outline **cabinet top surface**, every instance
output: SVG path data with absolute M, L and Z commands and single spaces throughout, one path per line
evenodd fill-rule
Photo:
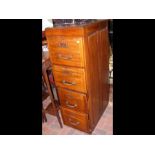
M 93 20 L 89 20 L 76 22 L 70 23 L 56 24 L 52 27 L 57 28 L 71 27 L 80 27 L 85 26 L 89 24 L 94 23 L 97 21 L 99 21 L 95 19 Z
M 90 33 L 97 30 L 98 29 L 100 29 L 106 27 L 107 25 L 108 20 L 92 20 L 92 21 L 80 24 L 69 24 L 53 27 L 49 28 L 51 27 L 45 29 L 45 33 L 47 37 L 53 35 L 84 35 L 88 33 Z

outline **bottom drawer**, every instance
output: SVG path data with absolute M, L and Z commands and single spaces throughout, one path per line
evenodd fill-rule
M 81 112 L 76 112 L 72 110 L 64 108 L 61 107 L 61 111 L 64 124 L 72 127 L 83 131 L 88 132 L 88 116 L 87 114 L 79 113 Z

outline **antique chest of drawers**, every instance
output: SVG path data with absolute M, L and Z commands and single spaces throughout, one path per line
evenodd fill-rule
M 54 78 L 57 88 L 60 102 L 61 106 L 61 112 L 64 124 L 83 131 L 86 132 L 91 133 L 94 129 L 98 122 L 101 116 L 105 110 L 108 103 L 109 93 L 109 88 L 108 79 L 109 71 L 108 67 L 109 57 L 108 23 L 108 20 L 100 20 L 87 24 L 48 28 L 45 30 L 49 49 L 50 58 L 52 65 Z

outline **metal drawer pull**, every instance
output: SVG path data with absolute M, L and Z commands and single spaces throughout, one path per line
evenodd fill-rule
M 66 104 L 69 108 L 73 108 L 77 107 L 77 104 L 72 105 L 68 103 L 70 102 L 67 101 L 65 102 Z
M 61 59 L 68 60 L 72 59 L 72 56 L 65 56 L 67 57 L 60 55 L 62 54 L 58 54 L 58 58 Z
M 62 80 L 62 83 L 66 85 L 76 85 L 76 83 L 74 82 L 68 82 L 64 80 Z
M 58 47 L 63 48 L 68 48 L 68 47 L 67 43 L 62 42 L 60 43 L 59 43 Z
M 70 118 L 69 119 L 70 124 L 71 124 L 75 126 L 79 125 L 81 123 L 79 122 L 72 122 Z

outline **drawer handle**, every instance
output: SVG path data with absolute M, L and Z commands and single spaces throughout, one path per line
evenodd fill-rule
M 58 54 L 58 58 L 61 59 L 68 60 L 72 59 L 72 56 L 63 56 L 60 54 Z
M 74 108 L 77 107 L 77 104 L 72 105 L 68 103 L 70 102 L 66 101 L 66 105 L 70 108 Z
M 68 47 L 67 43 L 61 42 L 61 44 L 60 42 L 58 46 L 61 48 L 68 48 Z
M 72 85 L 76 85 L 76 83 L 74 82 L 68 82 L 64 80 L 62 80 L 62 82 L 63 84 L 71 86 Z
M 69 118 L 70 125 L 71 124 L 74 126 L 76 126 L 80 124 L 80 122 L 71 122 L 73 121 Z

